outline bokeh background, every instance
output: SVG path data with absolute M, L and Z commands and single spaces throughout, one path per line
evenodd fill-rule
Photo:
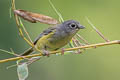
M 57 56 L 53 55 L 48 58 L 43 58 L 29 66 L 29 76 L 27 80 L 120 80 L 120 45 L 113 45 L 111 46 L 107 46 L 94 49 L 90 49 L 86 50 L 80 55 L 71 54 L 63 56 Z M 120 35 L 119 37 L 120 31 L 120 0 L 52 0 L 53 3 L 60 12 L 65 20 L 72 19 L 80 21 L 80 23 L 87 27 L 86 28 L 86 29 L 79 31 L 80 35 L 84 37 L 88 42 L 93 43 L 105 42 L 92 28 L 88 23 L 86 19 L 85 18 L 86 15 L 92 22 L 108 39 L 113 40 L 120 40 Z M 9 51 L 11 47 L 17 54 L 21 53 L 28 48 L 29 48 L 29 45 L 18 35 L 18 31 L 14 20 L 13 17 L 11 19 L 10 16 L 9 9 L 11 5 L 10 4 L 10 0 L 0 0 L 0 49 L 4 49 Z M 47 15 L 55 18 L 58 19 L 58 17 L 54 11 L 51 7 L 48 1 L 49 0 L 16 0 L 16 5 L 17 9 L 22 9 Z M 9 63 L 4 63 L 0 64 L 0 80 L 18 80 L 16 69 L 16 67 L 10 68 L 11 69 L 7 69 L 5 68 L 9 66 L 15 64 L 15 62 L 7 62 Z M 41 24 L 39 23 L 33 24 L 23 20 L 25 26 L 33 40 L 37 36 L 38 36 L 41 31 L 49 26 L 45 24 Z M 0 59 L 10 58 L 15 56 L 2 52 L 0 52 Z

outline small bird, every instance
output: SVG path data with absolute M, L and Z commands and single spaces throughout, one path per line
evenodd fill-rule
M 80 29 L 84 29 L 85 27 L 81 25 L 78 21 L 72 20 L 66 20 L 68 21 L 64 21 L 63 23 L 55 25 L 55 26 L 50 27 L 42 32 L 35 40 L 34 42 L 35 48 L 36 48 L 43 52 L 46 51 L 55 51 L 63 47 L 69 43 L 72 38 Z M 32 48 L 30 48 L 23 53 L 22 56 L 24 56 L 28 55 L 34 51 L 35 51 L 35 49 L 31 47 Z

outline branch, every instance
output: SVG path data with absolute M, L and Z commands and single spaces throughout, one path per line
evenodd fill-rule
M 71 51 L 80 49 L 91 48 L 99 47 L 104 46 L 116 44 L 120 44 L 120 40 L 114 40 L 116 41 L 112 41 L 103 43 L 94 44 L 82 46 L 79 47 L 69 48 L 64 49 L 64 51 Z M 11 58 L 0 60 L 0 63 L 4 63 L 10 61 L 15 61 L 20 59 L 29 58 L 40 56 L 43 56 L 42 53 L 38 53 L 40 54 L 36 54 L 24 56 L 24 58 L 22 57 L 17 57 Z M 61 52 L 61 50 L 57 50 L 59 51 L 51 51 L 50 54 L 62 53 Z

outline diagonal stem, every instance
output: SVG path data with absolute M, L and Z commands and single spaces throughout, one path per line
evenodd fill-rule
M 88 18 L 87 16 L 86 18 L 88 22 L 99 35 L 107 42 L 111 41 L 106 38 L 104 36 L 92 23 Z
M 116 44 L 120 44 L 120 40 L 114 40 L 116 41 L 112 41 L 103 43 L 94 44 L 82 46 L 73 48 L 68 48 L 63 50 L 66 51 L 71 51 L 80 49 L 93 48 L 96 46 L 96 47 L 100 47 L 110 45 Z M 24 59 L 21 57 L 13 57 L 15 58 L 11 58 L 0 60 L 0 63 L 4 63 L 10 61 L 15 61 L 20 59 Z M 38 56 L 43 56 L 43 54 L 41 53 L 37 54 L 36 54 L 25 56 L 23 57 L 25 58 L 30 58 Z M 49 52 L 51 53 L 49 54 L 54 54 L 59 53 L 62 51 L 60 50 L 56 51 Z
M 15 13 L 14 15 L 15 19 L 19 32 L 20 36 L 31 46 L 34 47 L 34 44 L 25 37 L 22 30 L 20 26 L 20 22 L 17 15 Z M 12 10 L 14 11 L 16 9 L 15 6 L 15 0 L 12 0 Z M 25 32 L 26 34 L 26 31 Z M 30 40 L 31 40 L 31 39 L 30 38 Z

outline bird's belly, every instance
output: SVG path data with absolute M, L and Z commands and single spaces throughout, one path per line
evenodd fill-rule
M 67 44 L 71 39 L 67 37 L 68 38 L 63 38 L 55 40 L 49 42 L 49 46 L 48 44 L 50 50 L 53 51 L 61 48 L 65 46 L 66 44 L 67 46 Z
M 53 39 L 49 39 L 44 41 L 38 41 L 37 44 L 36 44 L 38 49 L 42 50 L 45 49 L 43 50 L 53 51 L 57 50 L 65 46 L 71 39 L 67 37 L 68 38 L 55 39 L 51 40 Z

